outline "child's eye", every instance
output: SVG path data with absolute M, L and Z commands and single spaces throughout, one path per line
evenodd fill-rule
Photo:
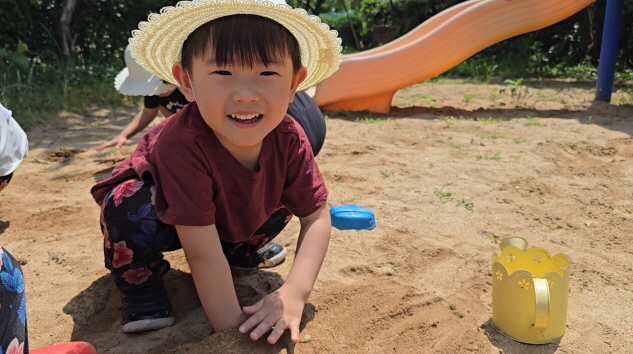
M 231 75 L 231 72 L 224 70 L 217 70 L 213 72 L 214 74 L 223 75 Z
M 263 76 L 269 76 L 278 75 L 278 73 L 273 71 L 265 71 L 260 74 Z

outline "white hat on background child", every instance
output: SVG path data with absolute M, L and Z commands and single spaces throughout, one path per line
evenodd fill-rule
M 114 81 L 115 89 L 122 94 L 132 96 L 147 96 L 158 95 L 169 91 L 175 88 L 175 85 L 163 82 L 161 78 L 147 71 L 135 61 L 131 54 L 130 45 L 128 44 L 125 50 L 125 59 L 126 67 L 117 74 Z
M 307 76 L 297 90 L 301 90 L 312 86 L 328 77 L 338 69 L 342 59 L 341 41 L 336 31 L 330 30 L 328 25 L 321 22 L 320 17 L 308 14 L 304 9 L 293 9 L 283 0 L 194 0 L 178 2 L 176 6 L 162 8 L 159 14 L 151 14 L 146 22 L 139 23 L 139 30 L 132 31 L 131 45 L 132 55 L 145 69 L 169 82 L 177 83 L 172 74 L 172 65 L 180 61 L 183 43 L 192 32 L 209 21 L 222 17 L 241 14 L 256 15 L 274 20 L 286 28 L 297 40 L 300 48 L 301 62 L 307 69 Z
M 28 152 L 28 140 L 27 136 L 17 122 L 12 116 L 12 112 L 0 104 L 0 177 L 6 176 L 14 172 L 27 154 Z

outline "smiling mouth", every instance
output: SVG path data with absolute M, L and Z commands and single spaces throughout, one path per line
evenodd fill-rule
M 241 115 L 229 114 L 231 115 L 227 115 L 228 118 L 238 122 L 245 123 L 252 123 L 257 121 L 263 118 L 264 116 L 263 114 L 259 114 Z

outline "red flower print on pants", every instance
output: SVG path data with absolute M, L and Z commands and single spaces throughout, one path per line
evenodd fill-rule
M 126 247 L 126 241 L 122 241 L 114 244 L 113 243 L 114 253 L 112 261 L 112 265 L 114 268 L 118 268 L 124 265 L 130 264 L 132 261 L 133 251 Z
M 111 244 L 109 238 L 109 233 L 107 229 L 107 228 L 104 227 L 103 230 L 104 240 L 104 244 L 106 248 L 111 248 Z
M 285 218 L 284 223 L 286 223 L 286 224 L 292 219 L 293 215 L 294 214 L 291 214 L 289 215 Z
M 123 198 L 132 196 L 137 191 L 143 186 L 143 182 L 138 180 L 133 179 L 122 183 L 115 187 L 111 194 L 113 197 L 114 202 L 114 206 L 116 207 L 121 203 Z
M 0 183 L 0 191 L 2 191 L 8 184 L 8 180 L 4 180 L 4 181 L 1 182 L 3 183 Z
M 152 271 L 144 267 L 134 270 L 130 269 L 123 274 L 123 278 L 128 282 L 133 284 L 138 285 L 142 283 L 147 280 L 150 275 L 152 274 Z
M 24 342 L 20 344 L 17 338 L 14 338 L 10 343 L 8 348 L 6 354 L 23 354 L 24 350 Z

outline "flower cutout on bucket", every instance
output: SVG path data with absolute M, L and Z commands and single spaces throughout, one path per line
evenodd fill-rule
M 521 288 L 526 289 L 530 288 L 529 287 L 529 282 L 528 282 L 524 279 L 521 281 L 517 283 L 519 284 Z
M 496 273 L 496 278 L 501 281 L 503 276 L 503 273 L 499 270 L 497 270 Z

